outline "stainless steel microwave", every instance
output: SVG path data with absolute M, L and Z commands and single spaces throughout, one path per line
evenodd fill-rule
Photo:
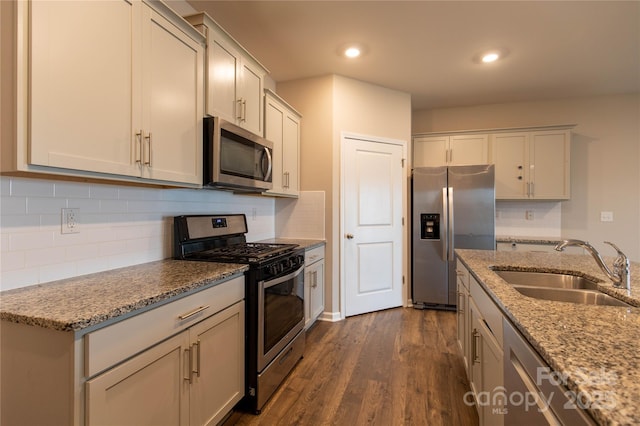
M 208 116 L 204 118 L 204 147 L 203 151 L 205 156 L 203 163 L 204 171 L 204 187 L 229 189 L 243 191 L 261 192 L 272 188 L 272 161 L 273 143 L 221 118 Z

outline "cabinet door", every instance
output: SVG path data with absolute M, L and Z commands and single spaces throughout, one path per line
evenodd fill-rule
M 30 104 L 29 164 L 131 176 L 140 174 L 135 162 L 135 131 L 131 118 L 136 115 L 135 104 L 132 100 L 139 89 L 138 82 L 131 77 L 137 70 L 134 47 L 138 39 L 141 2 L 120 1 L 98 2 L 38 1 L 30 3 Z
M 417 137 L 413 139 L 413 157 L 414 167 L 419 167 L 442 166 L 447 164 L 449 144 L 449 136 L 435 136 L 433 137 Z
M 169 21 L 145 4 L 144 8 L 142 62 L 143 77 L 142 82 L 143 119 L 140 126 L 142 137 L 143 176 L 153 179 L 196 184 L 202 184 L 202 165 L 203 68 L 204 48 Z
M 238 105 L 242 110 L 238 115 L 240 118 L 239 125 L 248 130 L 258 135 L 263 135 L 263 117 L 262 110 L 263 96 L 263 85 L 264 73 L 257 67 L 253 66 L 251 62 L 245 58 L 241 63 L 240 86 L 238 89 L 239 101 Z
M 450 136 L 449 145 L 450 143 L 449 164 L 454 165 L 467 165 L 490 164 L 488 145 L 488 135 L 484 134 L 471 134 L 469 135 L 454 135 Z
M 497 199 L 519 199 L 528 198 L 526 189 L 529 177 L 527 168 L 528 160 L 528 133 L 505 133 L 493 135 L 492 140 L 493 163 L 495 164 L 495 187 Z
M 458 277 L 457 290 L 458 294 L 457 313 L 457 335 L 458 343 L 462 353 L 464 366 L 468 376 L 469 375 L 468 338 L 468 327 L 467 322 L 469 317 L 468 300 L 468 293 L 466 289 L 460 281 Z
M 284 178 L 283 173 L 283 147 L 285 112 L 283 106 L 276 100 L 270 96 L 265 96 L 265 138 L 274 143 L 273 152 L 272 179 L 273 189 L 267 192 L 279 193 L 283 191 L 283 184 Z
M 298 197 L 299 193 L 299 163 L 300 117 L 295 111 L 271 92 L 267 91 L 265 97 L 265 137 L 274 143 L 273 156 L 273 188 L 266 193 L 268 194 Z
M 324 260 L 321 260 L 312 265 L 312 279 L 310 291 L 310 313 L 311 317 L 314 321 L 321 315 L 324 310 Z
M 216 425 L 233 407 L 244 395 L 244 320 L 245 316 L 244 301 L 241 301 L 213 316 L 193 326 L 190 330 L 192 365 L 191 380 L 191 410 L 190 425 Z
M 205 97 L 205 113 L 212 116 L 218 116 L 230 122 L 236 122 L 236 101 L 238 97 L 236 90 L 240 67 L 239 55 L 226 38 L 215 31 L 211 24 L 207 26 L 200 24 L 196 26 L 203 33 L 208 34 L 207 45 L 206 71 L 207 91 Z
M 570 199 L 570 131 L 559 130 L 557 131 L 550 131 L 532 132 L 530 136 L 530 165 L 531 197 L 539 199 Z
M 187 372 L 187 365 L 188 332 L 183 332 L 151 348 L 120 365 L 86 382 L 86 419 L 88 425 L 130 425 L 134 426 L 189 425 L 189 383 L 185 379 Z
M 284 189 L 287 194 L 297 196 L 299 193 L 299 151 L 300 129 L 300 122 L 299 118 L 290 114 L 286 114 L 284 121 L 283 154 Z

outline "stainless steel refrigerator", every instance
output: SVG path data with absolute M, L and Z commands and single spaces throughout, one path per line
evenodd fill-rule
M 455 309 L 456 299 L 455 248 L 495 250 L 495 174 L 493 165 L 428 167 L 414 168 L 412 176 L 412 300 L 416 308 Z

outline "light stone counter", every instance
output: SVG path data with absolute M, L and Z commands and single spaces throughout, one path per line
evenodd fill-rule
M 610 281 L 600 270 L 591 256 L 559 253 L 505 252 L 478 250 L 455 250 L 459 258 L 507 316 L 554 371 L 567 378 L 565 384 L 573 394 L 584 398 L 585 407 L 599 424 L 640 424 L 640 410 L 636 407 L 640 397 L 640 308 L 586 305 L 542 300 L 526 297 L 514 289 L 490 269 L 495 266 L 507 269 L 570 273 L 600 279 L 599 289 L 622 299 L 635 306 L 640 306 L 640 264 L 631 262 L 632 293 L 628 296 L 625 290 L 613 288 Z M 604 257 L 606 264 L 611 265 L 613 259 Z
M 302 248 L 306 250 L 320 246 L 326 243 L 324 240 L 310 239 L 305 239 L 283 238 L 271 238 L 269 239 L 258 241 L 263 243 L 286 244 L 298 244 Z
M 0 292 L 0 320 L 21 323 L 63 331 L 83 332 L 87 329 L 107 321 L 112 322 L 120 317 L 124 318 L 132 312 L 147 309 L 154 305 L 159 305 L 174 298 L 186 295 L 242 273 L 249 267 L 245 265 L 237 264 L 172 260 L 163 260 L 154 262 L 37 285 Z

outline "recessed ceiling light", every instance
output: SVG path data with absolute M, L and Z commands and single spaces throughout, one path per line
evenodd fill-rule
M 344 52 L 345 56 L 349 58 L 355 58 L 361 55 L 361 51 L 358 47 L 352 46 L 353 47 L 348 47 Z
M 337 52 L 338 55 L 346 58 L 351 59 L 360 57 L 364 56 L 367 52 L 366 46 L 361 43 L 346 43 L 339 46 Z
M 482 62 L 486 63 L 490 63 L 495 61 L 499 59 L 500 57 L 500 55 L 496 52 L 491 52 L 482 56 Z
M 489 50 L 476 54 L 473 58 L 473 62 L 483 64 L 488 64 L 493 63 L 499 60 L 503 60 L 507 56 L 509 52 L 506 48 L 498 48 Z

